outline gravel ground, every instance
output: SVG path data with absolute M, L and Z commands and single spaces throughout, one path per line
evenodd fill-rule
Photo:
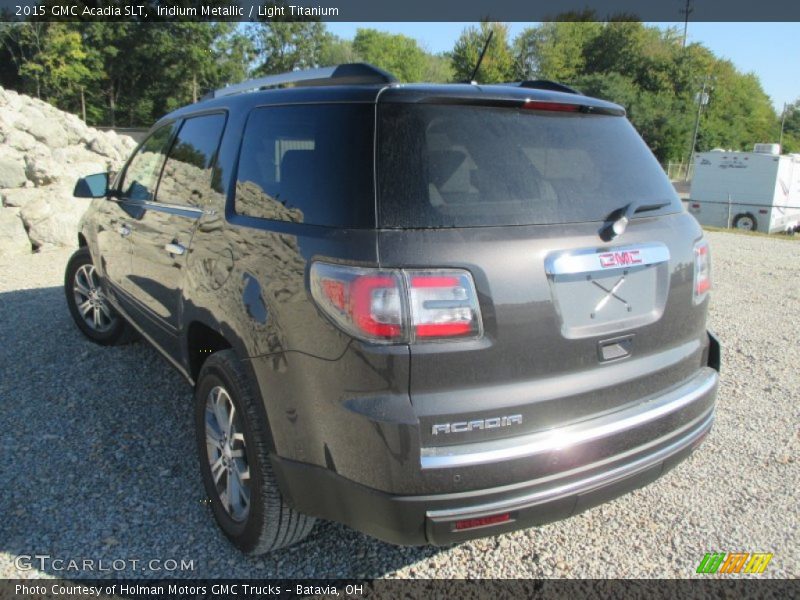
M 711 232 L 715 282 L 710 323 L 723 342 L 723 373 L 715 428 L 698 453 L 652 485 L 563 522 L 444 549 L 393 547 L 332 523 L 319 523 L 306 542 L 270 557 L 244 558 L 218 532 L 206 507 L 195 456 L 190 409 L 191 390 L 155 351 L 142 342 L 118 348 L 101 348 L 85 340 L 70 321 L 60 285 L 68 251 L 0 260 L 0 363 L 3 369 L 0 384 L 0 577 L 97 577 L 97 572 L 62 572 L 48 566 L 20 572 L 13 561 L 20 555 L 47 554 L 56 559 L 129 560 L 123 575 L 141 577 L 355 577 L 528 578 L 551 577 L 691 577 L 705 551 L 767 551 L 776 554 L 763 576 L 796 578 L 800 573 L 797 493 L 800 488 L 800 349 L 800 242 Z M 194 560 L 194 570 L 177 573 L 138 570 L 150 559 Z

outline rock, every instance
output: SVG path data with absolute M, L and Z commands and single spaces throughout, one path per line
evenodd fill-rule
M 37 186 L 44 186 L 54 182 L 65 175 L 65 165 L 54 160 L 50 155 L 26 155 L 25 164 L 25 172 L 28 180 L 32 181 Z
M 136 144 L 132 138 L 90 128 L 75 115 L 63 112 L 45 102 L 0 87 L 0 203 L 14 214 L 15 220 L 4 214 L 4 227 L 11 228 L 7 234 L 3 229 L 4 247 L 12 244 L 12 231 L 15 237 L 23 224 L 28 236 L 27 250 L 52 246 L 75 246 L 77 239 L 77 224 L 91 201 L 74 199 L 72 193 L 76 180 L 80 177 L 92 174 L 118 170 Z
M 27 178 L 25 172 L 24 163 L 0 156 L 0 188 L 14 188 L 22 186 L 25 182 Z
M 58 186 L 49 186 L 45 188 L 36 188 L 41 194 L 29 200 L 23 207 L 20 214 L 28 232 L 28 237 L 35 248 L 40 249 L 56 246 L 75 247 L 77 243 L 78 224 L 83 214 L 90 204 L 92 200 L 72 198 L 70 193 Z
M 29 122 L 26 130 L 35 138 L 51 149 L 63 147 L 67 145 L 67 133 L 62 125 L 55 119 L 46 119 L 43 117 L 39 119 L 30 118 L 30 114 L 28 112 Z
M 77 117 L 73 115 L 68 115 L 63 124 L 66 132 L 68 144 L 70 145 L 85 144 L 89 141 L 91 129 L 82 121 Z
M 48 198 L 56 194 L 60 197 L 68 197 L 73 190 L 64 185 L 57 188 L 54 186 L 35 188 L 37 187 L 9 189 L 0 190 L 0 197 L 2 197 L 2 205 L 8 207 L 16 207 L 20 208 L 24 207 L 29 203 L 40 198 Z
M 89 142 L 87 146 L 90 150 L 96 153 L 110 158 L 116 161 L 120 161 L 120 154 L 110 141 L 108 136 L 104 135 L 101 131 L 96 133 Z
M 14 149 L 22 151 L 29 151 L 37 145 L 37 140 L 31 135 L 23 130 L 13 129 L 7 133 L 5 137 L 5 144 Z
M 17 111 L 21 108 L 22 104 L 22 100 L 19 94 L 12 90 L 4 90 L 6 105 L 12 110 Z
M 27 254 L 31 254 L 31 244 L 22 222 L 19 209 L 11 208 L 0 208 L 0 256 L 5 256 Z

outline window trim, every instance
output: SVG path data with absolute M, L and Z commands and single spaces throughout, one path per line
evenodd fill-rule
M 179 210 L 195 212 L 201 215 L 212 215 L 216 214 L 216 210 L 209 210 L 187 204 L 176 202 L 164 202 L 158 199 L 161 182 L 166 164 L 183 128 L 188 120 L 208 116 L 223 115 L 224 119 L 222 129 L 214 151 L 214 160 L 211 166 L 211 179 L 209 182 L 209 188 L 217 168 L 220 151 L 225 134 L 229 119 L 229 110 L 222 108 L 195 113 L 181 117 L 175 120 L 178 124 L 174 134 L 169 142 L 169 146 L 165 155 L 165 159 L 161 167 L 155 192 L 153 196 L 155 200 L 147 201 L 148 205 L 157 208 Z
M 122 187 L 128 174 L 128 170 L 131 164 L 142 148 L 157 132 L 168 126 L 174 127 L 181 119 L 171 119 L 155 125 L 145 138 L 139 143 L 131 154 L 115 179 L 113 192 L 115 192 L 118 199 L 125 201 L 132 201 L 125 196 Z M 168 152 L 164 152 L 164 163 L 162 163 L 156 182 L 156 189 L 152 195 L 155 199 L 160 182 L 161 176 Z M 171 149 L 178 127 L 174 130 L 164 147 Z

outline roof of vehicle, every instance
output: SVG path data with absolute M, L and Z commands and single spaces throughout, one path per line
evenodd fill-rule
M 625 115 L 624 109 L 613 103 L 575 93 L 556 91 L 552 87 L 570 89 L 551 82 L 543 82 L 545 90 L 528 86 L 534 82 L 483 85 L 475 83 L 436 84 L 368 83 L 357 84 L 347 83 L 337 84 L 335 79 L 325 80 L 315 79 L 313 85 L 303 84 L 296 87 L 271 87 L 231 93 L 227 93 L 225 88 L 216 92 L 219 97 L 210 98 L 178 109 L 162 118 L 159 122 L 175 119 L 218 108 L 249 111 L 253 107 L 261 105 L 325 102 L 390 102 L 464 104 L 492 104 L 503 105 L 508 103 L 512 106 L 529 101 L 580 105 L 589 111 L 596 110 L 613 114 Z M 247 82 L 233 87 L 247 89 Z M 252 84 L 256 86 L 263 80 L 254 80 Z

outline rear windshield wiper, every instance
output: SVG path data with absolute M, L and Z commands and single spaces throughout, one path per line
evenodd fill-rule
M 609 241 L 625 232 L 627 226 L 634 215 L 638 213 L 654 211 L 665 207 L 671 204 L 671 201 L 664 201 L 645 204 L 640 201 L 634 201 L 625 206 L 615 210 L 607 217 L 606 222 L 600 232 L 600 237 L 605 241 Z

